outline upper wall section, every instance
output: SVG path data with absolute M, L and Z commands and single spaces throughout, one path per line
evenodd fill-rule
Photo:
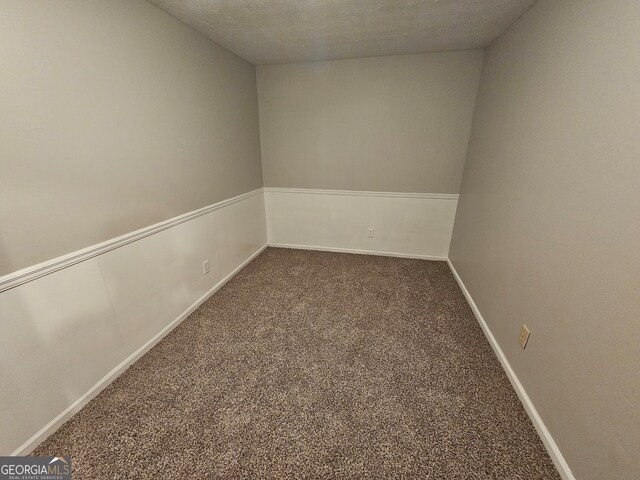
M 7 0 L 0 3 L 0 112 L 0 275 L 124 234 L 262 186 L 255 68 L 143 0 L 59 0 L 55 2 Z
M 479 50 L 443 53 L 367 58 L 294 64 L 259 66 L 257 70 L 262 156 L 265 186 L 276 187 L 426 193 L 458 193 L 463 169 L 484 53 Z

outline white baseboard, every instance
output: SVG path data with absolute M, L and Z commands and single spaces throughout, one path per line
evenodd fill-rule
M 128 368 L 158 343 L 212 295 L 222 287 L 252 260 L 266 249 L 268 245 L 264 245 L 199 298 L 175 319 L 106 375 L 77 400 L 58 415 L 11 454 L 12 456 L 27 455 L 45 440 L 121 375 Z
M 447 262 L 454 276 L 469 304 L 486 337 L 493 349 L 534 426 L 555 466 L 563 480 L 576 480 L 568 464 L 537 411 L 530 398 L 510 365 L 510 364 L 470 294 L 452 263 L 448 258 Z
M 269 243 L 269 247 L 307 250 L 321 251 L 367 255 L 383 256 L 403 258 L 418 259 L 436 261 L 447 261 L 447 257 L 441 257 L 425 255 L 417 255 L 392 252 L 384 252 L 369 250 L 363 250 L 343 248 L 338 248 L 315 246 L 287 244 Z

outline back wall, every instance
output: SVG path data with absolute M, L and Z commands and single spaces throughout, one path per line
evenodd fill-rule
M 443 193 L 458 194 L 464 164 L 483 58 L 483 50 L 352 59 L 322 62 L 257 66 L 261 144 L 265 187 L 277 187 L 401 192 Z
M 483 58 L 483 50 L 366 58 L 257 67 L 261 143 L 268 233 L 269 242 L 274 245 L 440 259 L 447 257 Z

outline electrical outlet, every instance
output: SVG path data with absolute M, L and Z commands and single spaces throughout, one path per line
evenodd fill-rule
M 523 324 L 520 331 L 519 338 L 519 342 L 523 350 L 525 349 L 530 335 L 530 331 L 527 326 Z
M 209 260 L 205 260 L 202 265 L 202 269 L 203 275 L 209 274 L 210 270 Z
M 375 234 L 375 229 L 373 228 L 369 228 L 368 231 L 368 238 L 374 238 Z

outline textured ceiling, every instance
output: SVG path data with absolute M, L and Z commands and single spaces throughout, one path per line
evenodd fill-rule
M 165 11 L 208 36 L 212 40 L 254 64 L 280 63 L 465 49 L 485 47 L 531 6 L 537 0 L 148 0 Z

